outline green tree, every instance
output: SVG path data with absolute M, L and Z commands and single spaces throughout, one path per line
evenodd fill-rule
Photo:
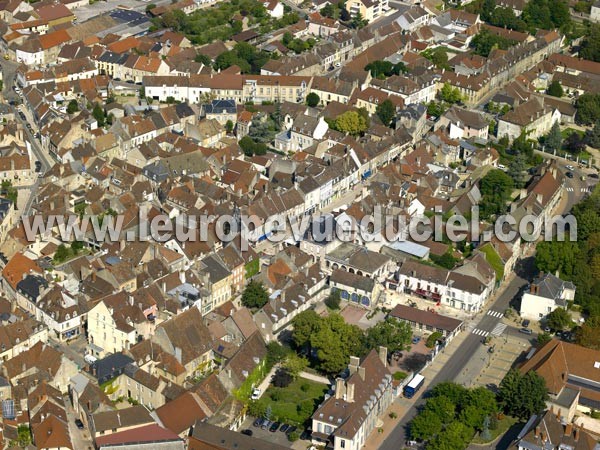
M 430 102 L 427 106 L 427 113 L 429 116 L 440 117 L 445 111 L 443 104 L 432 101 L 430 101 Z
M 489 218 L 494 215 L 500 214 L 504 212 L 506 208 L 506 204 L 509 199 L 514 187 L 514 182 L 512 178 L 499 169 L 495 169 L 488 172 L 480 181 L 480 189 L 482 196 L 480 204 L 481 208 L 481 217 L 485 219 Z
M 450 69 L 450 66 L 448 64 L 448 58 L 447 49 L 443 47 L 437 47 L 432 49 L 428 49 L 422 52 L 421 55 L 432 62 L 437 68 L 442 69 Z
M 384 125 L 389 127 L 392 123 L 392 121 L 395 117 L 396 109 L 393 103 L 388 99 L 386 99 L 376 107 L 376 113 L 377 115 Z
M 304 358 L 299 356 L 294 353 L 289 353 L 283 363 L 283 367 L 293 378 L 297 378 L 298 375 L 308 367 L 308 361 Z
M 465 399 L 467 393 L 467 389 L 463 386 L 453 382 L 443 382 L 434 386 L 431 391 L 431 397 L 444 396 L 448 398 L 456 405 L 460 407 L 462 406 Z
M 576 341 L 579 345 L 596 350 L 600 350 L 600 315 L 595 315 L 588 318 L 585 323 L 580 326 L 576 333 Z
M 197 54 L 194 59 L 196 61 L 194 62 L 200 63 L 206 66 L 211 66 L 212 62 L 211 58 L 209 56 L 202 54 Z
M 439 93 L 440 98 L 444 101 L 451 104 L 458 103 L 462 101 L 462 96 L 457 88 L 453 88 L 449 83 L 445 83 Z
M 579 51 L 579 55 L 581 58 L 597 62 L 600 62 L 600 24 L 591 23 L 588 28 L 587 32 L 582 41 L 581 46 Z
M 521 32 L 526 31 L 527 25 L 523 20 L 516 16 L 512 8 L 502 7 L 497 7 L 493 12 L 489 20 L 490 24 L 500 27 L 510 29 Z
M 429 335 L 426 341 L 426 346 L 429 348 L 434 348 L 437 343 L 437 341 L 441 339 L 443 337 L 442 333 L 438 332 L 434 332 L 430 335 Z
M 427 447 L 428 450 L 463 450 L 474 435 L 474 430 L 465 424 L 458 421 L 454 421 L 447 426 Z
M 225 128 L 227 133 L 231 133 L 232 132 L 234 127 L 234 123 L 230 120 L 228 120 L 225 125 Z
M 576 155 L 580 153 L 585 150 L 586 145 L 584 140 L 580 134 L 576 131 L 574 131 L 568 135 L 564 142 L 565 148 L 572 154 Z
M 261 308 L 267 303 L 268 299 L 268 294 L 262 283 L 252 280 L 251 280 L 246 287 L 242 295 L 242 304 L 249 308 Z
M 330 292 L 329 296 L 325 299 L 325 303 L 327 307 L 333 310 L 340 310 L 341 298 L 339 290 L 335 289 Z
M 339 131 L 355 136 L 359 135 L 365 132 L 368 128 L 367 122 L 363 116 L 357 111 L 352 110 L 343 113 L 335 119 L 335 128 Z
M 247 407 L 247 411 L 250 416 L 257 417 L 264 417 L 266 412 L 266 405 L 262 402 L 254 400 L 250 400 Z
M 543 333 L 538 334 L 537 341 L 540 346 L 542 346 L 551 341 L 552 340 L 552 336 L 548 333 L 545 332 Z
M 322 328 L 322 319 L 314 310 L 310 309 L 302 312 L 292 319 L 293 330 L 292 333 L 292 338 L 297 348 L 310 347 L 311 341 L 310 339 L 312 335 L 317 333 Z
M 368 64 L 364 69 L 370 71 L 372 78 L 384 79 L 390 76 L 394 73 L 394 67 L 392 63 L 388 61 L 377 60 Z
M 536 249 L 536 265 L 539 270 L 552 273 L 558 272 L 570 278 L 573 274 L 573 269 L 576 265 L 577 261 L 584 256 L 576 243 L 568 241 L 558 242 L 554 241 L 552 242 L 544 241 L 537 244 Z M 580 232 L 578 225 L 578 233 Z
M 442 423 L 446 425 L 453 421 L 455 416 L 456 410 L 456 406 L 448 397 L 442 396 L 437 396 L 428 400 L 425 406 L 425 410 L 433 412 L 440 419 Z
M 334 18 L 336 10 L 333 4 L 329 3 L 320 10 L 320 14 L 325 17 L 332 18 Z
M 554 123 L 549 132 L 545 137 L 544 142 L 545 147 L 550 150 L 553 151 L 560 149 L 562 145 L 562 136 L 558 122 Z
M 331 314 L 322 320 L 322 325 L 317 332 L 310 337 L 311 346 L 317 350 L 318 365 L 321 370 L 328 374 L 334 374 L 338 373 L 346 367 L 349 361 L 350 356 L 360 356 L 363 349 L 363 335 L 361 330 L 357 326 L 347 324 L 339 314 Z
M 486 28 L 482 28 L 480 32 L 473 38 L 469 46 L 474 49 L 474 53 L 486 57 L 490 54 L 493 49 L 501 49 L 505 50 L 516 44 L 516 42 L 492 33 Z
M 100 127 L 104 126 L 105 120 L 105 113 L 103 109 L 99 104 L 95 104 L 93 108 L 92 113 L 93 117 L 97 120 L 98 124 Z
M 59 263 L 63 262 L 69 257 L 70 253 L 68 249 L 64 244 L 60 244 L 57 248 L 57 249 L 54 255 L 54 261 Z
M 547 323 L 550 328 L 554 330 L 562 330 L 572 325 L 572 321 L 571 316 L 565 309 L 561 308 L 557 308 L 547 316 Z
M 549 86 L 546 93 L 551 96 L 557 97 L 559 98 L 563 96 L 564 94 L 563 88 L 558 80 L 553 80 L 551 84 Z
M 407 322 L 399 321 L 396 319 L 389 317 L 383 321 L 368 329 L 365 336 L 365 345 L 367 350 L 375 349 L 382 345 L 387 348 L 389 352 L 400 351 L 408 349 L 412 338 L 412 330 L 410 326 Z
M 289 349 L 283 346 L 276 341 L 272 341 L 267 344 L 267 353 L 266 360 L 268 365 L 271 366 L 280 363 L 285 360 L 288 355 L 291 351 Z
M 577 110 L 576 115 L 576 122 L 581 125 L 591 125 L 600 120 L 600 94 L 589 94 L 585 93 L 577 98 L 576 105 Z
M 368 23 L 368 21 L 364 19 L 364 18 L 360 12 L 357 12 L 353 18 L 352 19 L 351 26 L 356 29 L 361 29 L 365 27 Z
M 527 163 L 528 157 L 522 153 L 518 152 L 512 159 L 509 164 L 507 173 L 513 180 L 516 188 L 520 188 L 524 187 L 526 182 L 527 177 Z
M 320 97 L 315 93 L 312 92 L 308 94 L 306 98 L 306 102 L 309 107 L 315 107 L 319 105 L 320 101 Z
M 545 409 L 548 396 L 544 379 L 532 370 L 523 376 L 517 369 L 511 369 L 504 378 L 500 384 L 498 394 L 506 413 L 526 421 L 531 415 L 539 413 Z
M 587 137 L 587 144 L 592 147 L 598 149 L 600 149 L 600 120 L 597 120 L 594 125 L 593 129 L 588 132 Z
M 79 106 L 76 100 L 74 99 L 68 103 L 67 109 L 67 113 L 70 114 L 72 114 L 78 111 L 79 111 Z
M 436 435 L 442 430 L 443 424 L 439 416 L 431 410 L 425 410 L 417 415 L 411 422 L 409 427 L 410 435 L 413 440 L 426 441 Z

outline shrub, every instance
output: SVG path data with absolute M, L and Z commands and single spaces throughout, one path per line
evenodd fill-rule
M 442 338 L 442 333 L 438 332 L 434 332 L 427 338 L 426 342 L 426 346 L 429 348 L 433 348 L 436 344 L 439 339 Z
M 293 431 L 287 435 L 287 437 L 290 442 L 294 442 L 298 440 L 300 437 L 300 433 L 297 431 Z
M 404 380 L 407 376 L 407 373 L 406 373 L 402 371 L 398 371 L 393 374 L 394 381 L 395 380 L 400 381 Z
M 300 388 L 303 392 L 307 392 L 310 388 L 310 385 L 307 383 L 303 383 L 300 387 Z

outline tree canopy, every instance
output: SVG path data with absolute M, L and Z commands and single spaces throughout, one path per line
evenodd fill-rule
M 480 32 L 471 40 L 470 47 L 474 49 L 474 53 L 486 57 L 490 54 L 493 49 L 500 49 L 505 50 L 517 43 L 514 41 L 492 33 L 486 28 L 482 28 Z
M 391 100 L 387 99 L 381 103 L 377 106 L 376 111 L 377 115 L 384 125 L 389 127 L 392 123 L 392 121 L 396 114 L 396 109 L 394 105 Z
M 579 52 L 580 57 L 591 61 L 600 62 L 600 24 L 596 24 L 592 23 L 589 26 L 586 34 L 581 42 L 581 46 Z
M 357 111 L 351 110 L 352 111 L 347 111 L 338 116 L 334 121 L 335 129 L 341 132 L 347 133 L 351 135 L 356 136 L 361 134 L 365 132 L 368 128 L 368 124 L 366 118 Z
M 242 304 L 249 308 L 260 308 L 266 304 L 268 300 L 268 294 L 262 283 L 251 280 L 246 287 L 242 295 Z
M 433 387 L 424 407 L 409 425 L 411 439 L 427 442 L 426 449 L 453 450 L 464 450 L 474 434 L 476 430 L 482 431 L 487 418 L 495 416 L 499 409 L 494 393 L 483 387 L 469 389 L 452 382 L 443 382 Z
M 503 213 L 506 209 L 507 203 L 514 188 L 514 182 L 512 178 L 501 170 L 497 169 L 493 169 L 486 174 L 480 181 L 480 189 L 482 196 L 480 204 L 480 217 L 487 219 L 494 215 Z
M 576 105 L 577 110 L 576 115 L 576 122 L 581 125 L 591 125 L 600 120 L 600 94 L 589 94 L 585 93 L 577 98 Z
M 547 324 L 551 329 L 556 330 L 563 330 L 573 324 L 570 314 L 565 309 L 561 308 L 557 308 L 548 314 L 547 319 Z
M 316 107 L 320 102 L 320 98 L 317 93 L 312 92 L 307 95 L 306 100 L 307 105 L 311 107 Z
M 549 86 L 547 90 L 547 94 L 551 96 L 557 97 L 559 98 L 563 96 L 564 94 L 563 88 L 558 80 L 553 80 L 551 84 Z
M 523 375 L 516 369 L 511 369 L 500 383 L 498 395 L 505 412 L 510 415 L 517 417 L 523 420 L 529 419 L 531 415 L 539 413 L 546 408 L 546 402 L 548 395 L 544 379 L 533 370 Z

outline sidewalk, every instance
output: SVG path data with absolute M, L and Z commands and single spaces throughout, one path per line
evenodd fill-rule
M 514 278 L 516 273 L 512 272 L 503 282 L 499 289 L 496 290 L 479 312 L 469 318 L 465 319 L 465 326 L 464 330 L 451 340 L 445 349 L 440 352 L 431 364 L 424 369 L 421 373 L 425 376 L 425 382 L 422 388 L 423 391 L 427 390 L 430 383 L 471 333 L 471 330 L 475 325 L 487 312 L 497 299 L 506 289 Z M 373 430 L 367 439 L 364 448 L 368 450 L 376 450 L 386 439 L 395 427 L 397 423 L 409 409 L 413 407 L 414 403 L 414 399 L 407 399 L 400 395 L 380 418 L 377 428 Z M 462 379 L 467 386 L 477 378 L 487 362 L 487 359 L 474 361 L 478 367 L 466 367 L 464 371 L 460 374 L 456 381 L 460 383 Z M 487 352 L 487 347 L 481 346 L 480 350 L 484 356 Z M 392 411 L 396 413 L 398 417 L 392 420 L 389 416 Z M 399 448 L 403 447 L 405 443 L 398 443 Z

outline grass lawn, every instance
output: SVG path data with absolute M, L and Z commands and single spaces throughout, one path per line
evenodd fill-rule
M 504 273 L 504 266 L 500 257 L 490 243 L 488 243 L 483 246 L 479 248 L 485 254 L 487 262 L 490 264 L 496 273 L 496 277 L 497 281 L 502 280 Z
M 272 418 L 288 423 L 297 424 L 303 424 L 312 414 L 316 408 L 321 402 L 328 389 L 327 385 L 304 379 L 300 377 L 285 388 L 269 387 L 260 400 L 265 407 L 271 406 Z M 305 390 L 301 389 L 304 385 Z M 273 401 L 273 397 L 277 399 Z
M 490 440 L 483 440 L 478 432 L 472 441 L 472 443 L 477 444 L 486 444 L 490 443 L 494 441 L 501 435 L 507 432 L 510 427 L 514 425 L 517 421 L 517 419 L 511 416 L 504 416 L 503 419 L 498 421 L 498 427 L 494 430 L 490 430 Z

